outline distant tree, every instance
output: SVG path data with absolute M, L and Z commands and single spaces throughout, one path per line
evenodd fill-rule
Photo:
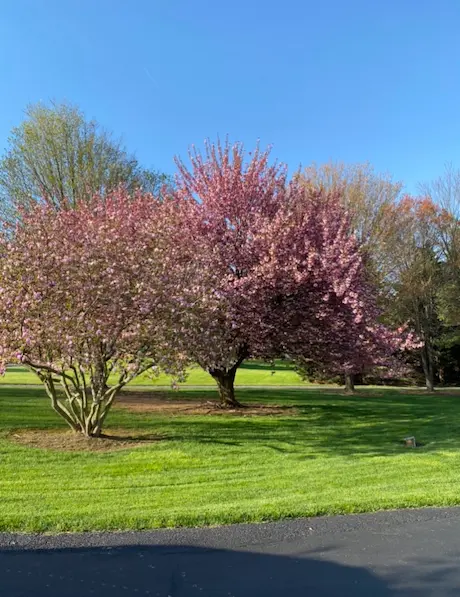
M 173 348 L 171 342 L 177 334 L 175 319 L 181 308 L 189 308 L 184 300 L 186 292 L 181 292 L 182 303 L 174 302 L 174 288 L 187 288 L 187 283 L 173 277 L 186 269 L 173 267 L 173 257 L 165 251 L 164 232 L 170 228 L 165 209 L 150 195 L 120 190 L 76 204 L 73 209 L 56 211 L 49 205 L 35 205 L 23 214 L 12 237 L 2 238 L 0 268 L 0 356 L 3 364 L 17 360 L 37 374 L 45 387 L 55 411 L 76 431 L 89 436 L 100 436 L 106 417 L 120 389 L 143 371 L 160 368 L 171 372 L 180 371 L 184 361 Z
M 449 164 L 441 176 L 430 182 L 420 185 L 421 192 L 431 200 L 438 208 L 438 216 L 436 221 L 437 237 L 437 244 L 436 249 L 442 274 L 436 279 L 437 295 L 437 310 L 440 321 L 439 332 L 435 340 L 437 363 L 437 375 L 441 383 L 453 383 L 458 384 L 460 373 L 460 217 L 460 171 Z
M 431 182 L 421 185 L 421 190 L 431 199 L 432 203 L 438 206 L 438 216 L 436 221 L 437 239 L 437 251 L 443 266 L 443 284 L 440 288 L 440 305 L 443 320 L 449 325 L 460 326 L 460 170 L 454 169 L 452 165 L 448 165 L 443 175 Z
M 370 163 L 347 164 L 342 162 L 332 162 L 324 164 L 312 164 L 303 171 L 301 178 L 305 184 L 311 184 L 329 191 L 338 191 L 343 206 L 348 214 L 352 231 L 356 236 L 361 246 L 373 257 L 377 259 L 379 246 L 386 236 L 386 226 L 388 218 L 388 208 L 395 204 L 400 197 L 402 186 L 400 182 L 394 182 L 390 176 L 377 173 Z
M 364 260 L 369 281 L 378 289 L 391 267 L 385 247 L 388 233 L 388 226 L 391 215 L 391 208 L 399 199 L 402 187 L 401 183 L 394 182 L 390 176 L 378 173 L 374 169 L 370 163 L 347 164 L 342 162 L 330 162 L 323 164 L 313 164 L 309 166 L 299 175 L 301 180 L 304 184 L 336 193 L 348 215 L 351 233 L 355 234 L 364 255 Z M 327 373 L 322 371 L 321 364 L 315 365 L 310 363 L 306 370 L 315 378 L 323 378 Z M 352 390 L 354 386 L 354 380 L 351 373 L 346 375 L 345 382 L 348 389 Z
M 48 106 L 40 103 L 27 107 L 25 121 L 11 132 L 6 153 L 0 161 L 0 197 L 4 213 L 14 214 L 18 207 L 29 208 L 37 202 L 45 201 L 56 209 L 74 207 L 78 202 L 89 201 L 96 194 L 105 194 L 123 184 L 131 192 L 140 187 L 145 191 L 157 193 L 163 183 L 167 182 L 167 176 L 142 168 L 135 157 L 127 153 L 120 143 L 94 121 L 86 119 L 81 110 L 71 104 L 52 104 Z
M 304 184 L 297 178 L 288 183 L 284 168 L 269 164 L 269 153 L 255 150 L 247 160 L 242 145 L 214 145 L 207 143 L 205 155 L 193 151 L 190 170 L 180 161 L 174 196 L 183 213 L 180 224 L 182 241 L 175 250 L 191 250 L 209 275 L 203 295 L 205 299 L 194 313 L 195 320 L 184 322 L 184 339 L 189 355 L 213 376 L 217 382 L 223 406 L 239 406 L 234 391 L 235 374 L 242 362 L 249 357 L 271 358 L 280 354 L 288 354 L 296 359 L 306 356 L 330 369 L 335 367 L 343 372 L 353 371 L 395 350 L 399 340 L 377 323 L 372 287 L 368 284 L 358 243 L 350 231 L 350 224 L 337 191 L 328 192 Z
M 387 318 L 395 323 L 409 322 L 423 343 L 419 352 L 427 388 L 430 392 L 434 389 L 436 366 L 436 344 L 442 333 L 442 324 L 440 316 L 440 299 L 445 281 L 445 269 L 440 256 L 439 222 L 444 217 L 439 207 L 426 197 L 415 198 L 407 196 L 391 208 L 391 223 L 388 224 L 385 251 L 392 266 L 383 282 L 385 292 L 386 312 Z

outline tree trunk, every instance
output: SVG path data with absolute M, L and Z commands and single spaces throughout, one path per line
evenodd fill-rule
M 426 342 L 422 349 L 421 355 L 422 365 L 425 377 L 426 383 L 426 389 L 430 392 L 434 392 L 434 366 L 431 349 L 427 342 Z
M 347 394 L 351 394 L 355 392 L 354 374 L 345 374 L 345 391 Z
M 101 410 L 98 414 L 98 417 L 93 426 L 92 433 L 92 437 L 100 437 L 105 420 L 110 410 L 116 395 L 117 395 L 117 391 L 110 392 L 110 389 L 106 386 L 108 388 L 106 392 L 108 395 L 105 400 L 105 403 Z
M 445 384 L 445 372 L 443 367 L 439 367 L 438 370 L 439 385 L 444 386 Z
M 237 369 L 239 365 L 237 365 L 229 369 L 225 369 L 221 370 L 217 369 L 212 369 L 208 371 L 215 380 L 217 384 L 219 393 L 221 406 L 228 408 L 238 408 L 242 406 L 235 397 L 234 382 Z

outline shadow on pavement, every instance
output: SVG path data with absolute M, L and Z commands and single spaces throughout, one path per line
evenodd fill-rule
M 426 593 L 392 589 L 372 572 L 361 567 L 351 567 L 321 559 L 308 553 L 291 556 L 282 556 L 251 552 L 201 548 L 190 546 L 140 546 L 134 547 L 22 550 L 16 549 L 0 551 L 0 596 L 8 597 L 84 597 L 93 595 L 99 597 L 139 596 L 164 597 L 359 597 L 418 597 Z

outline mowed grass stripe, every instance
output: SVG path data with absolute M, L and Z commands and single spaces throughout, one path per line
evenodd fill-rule
M 150 413 L 138 414 L 116 407 L 107 422 L 107 426 L 157 434 L 165 439 L 131 449 L 105 453 L 52 451 L 19 445 L 8 439 L 9 433 L 25 427 L 49 430 L 64 427 L 53 413 L 44 392 L 35 388 L 0 388 L 0 529 L 26 531 L 73 531 L 129 529 L 273 520 L 286 517 L 369 511 L 387 508 L 460 504 L 460 437 L 457 420 L 460 394 L 431 396 L 390 389 L 361 389 L 356 396 L 346 397 L 330 389 L 275 390 L 240 390 L 239 397 L 246 402 L 296 406 L 295 414 L 287 416 L 243 417 L 230 415 L 168 416 Z M 183 390 L 170 396 L 198 400 L 216 397 L 213 391 Z M 414 450 L 404 448 L 401 441 L 407 435 L 414 435 L 424 446 Z

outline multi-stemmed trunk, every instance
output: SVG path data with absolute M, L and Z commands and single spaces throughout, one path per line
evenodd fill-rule
M 82 390 L 73 392 L 68 394 L 64 391 L 64 396 L 59 396 L 53 383 L 45 383 L 45 387 L 50 398 L 53 409 L 63 418 L 75 432 L 80 433 L 88 437 L 99 437 L 102 432 L 103 425 L 116 396 L 119 391 L 115 388 L 109 388 L 105 387 L 98 391 L 94 391 L 92 388 L 88 391 Z
M 73 431 L 80 433 L 88 437 L 97 437 L 101 435 L 104 422 L 117 395 L 127 380 L 110 387 L 107 384 L 107 374 L 96 375 L 88 384 L 84 374 L 73 369 L 74 374 L 29 364 L 30 368 L 36 373 L 43 383 L 47 393 L 50 398 L 52 407 L 58 415 L 64 419 Z

